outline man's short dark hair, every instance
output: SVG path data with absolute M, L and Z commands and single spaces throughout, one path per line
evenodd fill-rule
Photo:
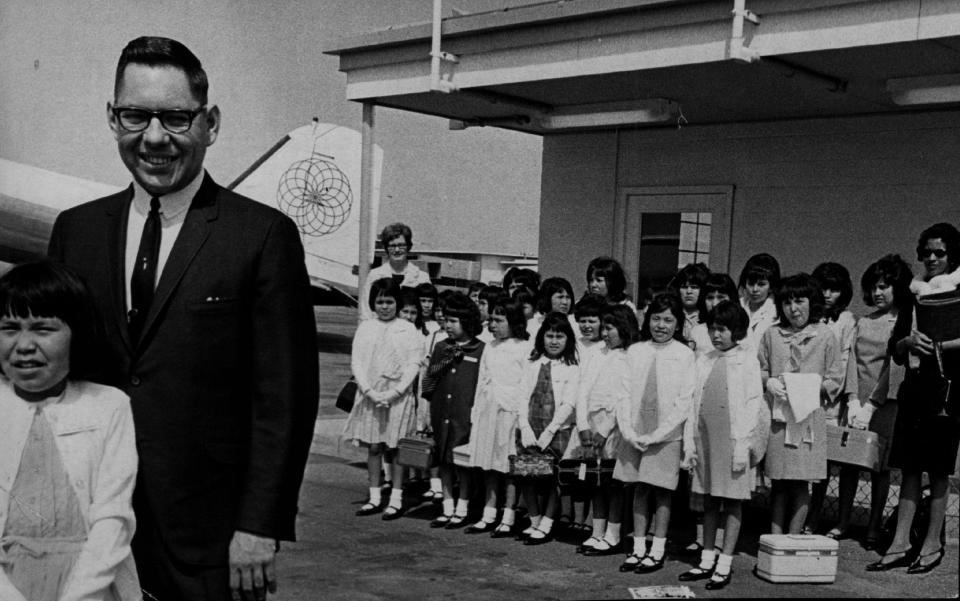
M 207 105 L 208 96 L 208 79 L 199 59 L 183 44 L 173 39 L 155 36 L 143 36 L 130 41 L 123 50 L 118 63 L 115 77 L 114 98 L 118 95 L 126 67 L 130 64 L 138 64 L 153 67 L 167 67 L 179 69 L 186 74 L 192 95 L 203 105 Z

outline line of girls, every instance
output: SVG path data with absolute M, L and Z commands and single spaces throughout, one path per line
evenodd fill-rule
M 778 262 L 768 254 L 751 256 L 736 285 L 727 274 L 711 274 L 702 264 L 683 267 L 672 282 L 672 292 L 644 299 L 639 312 L 626 298 L 624 273 L 615 260 L 601 256 L 588 266 L 588 292 L 569 313 L 574 293 L 566 280 L 552 277 L 541 284 L 531 271 L 505 280 L 503 289 L 485 287 L 471 290 L 477 300 L 453 291 L 438 296 L 427 287 L 406 294 L 388 279 L 373 283 L 369 301 L 379 320 L 361 325 L 355 341 L 353 366 L 364 402 L 356 404 L 344 432 L 370 449 L 370 497 L 357 514 L 383 513 L 383 519 L 394 519 L 403 514 L 402 468 L 394 472 L 396 487 L 385 510 L 380 497 L 382 455 L 395 452 L 397 438 L 429 420 L 438 464 L 427 494 L 443 506 L 431 526 L 519 539 L 532 546 L 552 540 L 558 508 L 561 522 L 583 529 L 588 510 L 593 521 L 577 551 L 585 555 L 627 554 L 620 571 L 653 572 L 663 567 L 671 501 L 682 469 L 689 470 L 690 507 L 704 512 L 701 563 L 679 577 L 686 581 L 706 579 L 708 589 L 722 588 L 730 581 L 743 501 L 750 499 L 760 461 L 771 484 L 771 532 L 794 533 L 815 529 L 827 475 L 826 423 L 830 421 L 893 435 L 897 378 L 886 343 L 897 315 L 909 301 L 910 267 L 896 255 L 886 256 L 869 266 L 861 279 L 864 301 L 875 310 L 857 323 L 846 309 L 853 294 L 845 268 L 832 262 L 781 280 Z M 572 508 L 551 482 L 510 477 L 509 455 L 548 450 L 559 458 L 593 454 L 615 461 L 613 480 L 596 490 L 591 501 Z M 877 540 L 889 478 L 887 456 L 882 469 L 874 475 L 871 519 L 866 544 Z M 846 537 L 858 472 L 847 468 L 841 473 L 841 521 L 828 535 Z M 485 505 L 478 521 L 467 523 L 477 467 L 484 473 Z M 632 494 L 634 533 L 652 532 L 653 537 L 634 536 L 632 549 L 625 548 L 620 531 L 625 505 Z M 911 572 L 935 568 L 941 551 L 911 555 Z M 424 327 L 423 297 L 434 301 L 439 328 Z M 517 487 L 526 504 L 529 526 L 518 532 Z M 955 244 L 946 233 L 920 240 L 918 255 L 931 243 Z M 882 559 L 870 569 L 889 569 Z M 396 318 L 404 310 L 414 323 Z

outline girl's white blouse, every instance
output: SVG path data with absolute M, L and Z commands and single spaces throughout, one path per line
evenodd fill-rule
M 551 382 L 555 403 L 554 416 L 550 425 L 558 429 L 566 423 L 576 410 L 580 381 L 581 370 L 579 365 L 570 365 L 558 360 L 551 360 L 545 356 L 533 361 L 526 361 L 523 370 L 523 375 L 519 389 L 518 412 L 521 424 L 527 423 L 529 412 L 529 400 L 536 386 L 541 366 L 546 363 L 551 363 Z
M 582 365 L 576 410 L 578 431 L 596 430 L 603 437 L 609 436 L 616 426 L 616 408 L 620 403 L 629 398 L 630 390 L 629 366 L 627 362 L 627 355 L 624 349 L 610 349 L 604 346 L 602 350 Z
M 655 360 L 657 368 L 658 424 L 655 430 L 649 434 L 652 444 L 682 439 L 683 425 L 689 416 L 696 382 L 696 363 L 693 351 L 677 340 L 672 339 L 665 343 L 656 343 L 652 341 L 640 342 L 631 346 L 627 352 L 630 377 L 630 396 L 617 407 L 617 422 L 626 441 L 634 441 L 639 434 L 633 428 L 641 405 L 639 396 L 645 390 L 647 377 Z

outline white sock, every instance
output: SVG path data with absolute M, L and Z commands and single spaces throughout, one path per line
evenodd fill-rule
M 552 528 L 553 522 L 554 520 L 551 518 L 543 516 L 539 522 L 537 529 L 544 533 L 549 534 Z
M 454 500 L 450 499 L 444 498 L 442 502 L 442 507 L 443 515 L 451 516 L 454 512 Z
M 440 477 L 434 477 L 430 479 L 430 487 L 431 491 L 436 492 L 442 492 L 442 485 Z
M 715 549 L 707 550 L 705 549 L 701 551 L 701 556 L 700 563 L 698 567 L 701 569 L 706 570 L 712 569 L 715 563 L 717 554 Z
M 603 538 L 607 523 L 607 520 L 594 518 L 592 521 L 593 525 L 592 537 L 597 539 L 601 539 Z
M 456 503 L 456 508 L 453 514 L 460 517 L 465 517 L 468 513 L 468 499 L 458 499 Z
M 658 560 L 663 557 L 665 551 L 666 537 L 658 537 L 654 536 L 651 543 L 650 553 L 649 554 L 653 559 Z
M 380 505 L 382 500 L 381 493 L 381 489 L 378 487 L 369 487 L 369 503 L 376 505 Z
M 501 524 L 508 526 L 513 526 L 515 522 L 515 509 L 509 508 L 504 508 L 501 521 Z
M 720 553 L 718 556 L 715 573 L 725 575 L 730 572 L 733 558 L 731 555 Z
M 634 547 L 633 554 L 641 558 L 645 556 L 646 552 L 646 538 L 642 536 L 637 537 L 635 532 L 634 535 L 633 541 Z
M 604 540 L 613 547 L 620 542 L 620 530 L 621 524 L 619 523 L 608 522 L 606 528 L 606 532 L 604 535 Z
M 390 496 L 389 506 L 398 508 L 402 507 L 402 498 L 403 492 L 401 488 L 392 489 Z
M 482 518 L 482 521 L 486 523 L 491 523 L 495 522 L 497 513 L 496 507 L 484 507 Z

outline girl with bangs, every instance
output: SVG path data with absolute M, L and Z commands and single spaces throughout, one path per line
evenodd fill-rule
M 559 277 L 551 277 L 543 281 L 538 292 L 537 313 L 534 318 L 537 331 L 543 322 L 545 315 L 551 312 L 557 312 L 567 315 L 573 329 L 577 331 L 577 324 L 573 314 L 574 304 L 574 296 L 572 286 L 567 279 Z
M 772 534 L 799 534 L 805 524 L 810 502 L 810 483 L 827 478 L 825 413 L 823 407 L 831 404 L 839 392 L 844 375 L 841 371 L 839 342 L 828 326 L 822 323 L 824 304 L 818 283 L 809 274 L 801 273 L 785 279 L 776 294 L 776 306 L 779 318 L 777 325 L 768 329 L 761 340 L 758 357 L 772 421 L 765 461 L 765 473 L 772 481 L 771 508 Z
M 682 302 L 684 313 L 684 320 L 682 330 L 682 334 L 685 340 L 689 340 L 692 329 L 702 322 L 701 312 L 699 302 L 703 287 L 711 273 L 708 267 L 702 263 L 690 263 L 681 268 L 673 278 L 668 285 L 669 290 L 677 294 Z
M 683 446 L 683 429 L 690 412 L 696 382 L 695 355 L 685 344 L 682 334 L 684 311 L 681 299 L 675 293 L 657 295 L 649 305 L 640 335 L 642 342 L 630 347 L 626 355 L 631 375 L 630 396 L 617 406 L 617 423 L 623 440 L 618 453 L 613 477 L 626 483 L 636 483 L 633 500 L 634 527 L 633 550 L 620 567 L 621 571 L 648 573 L 661 569 L 664 565 L 666 538 L 670 520 L 672 496 L 678 485 L 681 461 L 688 464 L 694 449 Z M 654 534 L 650 549 L 646 549 L 646 537 L 651 497 L 654 505 Z
M 697 357 L 712 351 L 714 346 L 705 321 L 708 313 L 722 301 L 736 301 L 739 296 L 736 284 L 727 273 L 712 273 L 706 279 L 700 290 L 697 306 L 699 311 L 699 323 L 692 328 L 689 336 L 685 336 L 688 344 L 694 351 Z
M 518 454 L 532 448 L 552 454 L 555 462 L 565 453 L 570 445 L 572 424 L 571 419 L 575 413 L 580 372 L 577 359 L 575 335 L 565 313 L 551 311 L 545 317 L 535 339 L 534 347 L 525 363 L 519 392 L 518 421 Z M 523 532 L 527 546 L 543 544 L 551 539 L 553 523 L 558 507 L 558 493 L 555 481 L 550 479 L 529 479 L 522 483 L 523 494 L 531 521 L 531 527 Z
M 616 459 L 622 438 L 617 425 L 616 411 L 619 405 L 630 400 L 630 368 L 627 358 L 627 349 L 639 340 L 639 328 L 635 312 L 627 305 L 605 306 L 601 314 L 602 332 L 605 347 L 587 363 L 582 366 L 580 388 L 576 410 L 576 418 L 579 444 L 570 451 L 571 456 L 581 446 L 590 449 L 603 459 Z M 622 483 L 612 480 L 596 490 L 592 503 L 593 515 L 593 533 L 577 548 L 577 552 L 587 556 L 617 554 L 621 547 L 620 532 L 623 508 Z
M 530 349 L 522 305 L 504 298 L 490 307 L 488 326 L 494 340 L 486 345 L 480 361 L 476 395 L 470 417 L 471 429 L 468 450 L 472 466 L 483 469 L 486 487 L 486 501 L 481 520 L 467 527 L 466 533 L 480 533 L 493 531 L 495 537 L 510 536 L 515 522 L 516 486 L 509 474 L 509 455 L 516 453 L 514 441 L 517 422 L 516 397 Z M 502 507 L 501 522 L 497 525 L 498 507 Z M 498 503 L 503 489 L 503 504 Z
M 760 253 L 750 257 L 741 272 L 738 284 L 740 292 L 741 305 L 747 313 L 750 320 L 745 344 L 750 348 L 757 349 L 760 341 L 766 330 L 778 321 L 778 309 L 774 300 L 775 293 L 780 283 L 780 269 L 778 261 L 771 255 L 766 253 Z
M 625 291 L 626 287 L 626 276 L 620 263 L 611 257 L 603 256 L 593 259 L 589 264 L 587 270 L 587 292 L 599 295 L 605 299 L 607 303 L 614 305 L 626 305 L 636 314 L 637 310 L 636 306 L 629 298 Z

